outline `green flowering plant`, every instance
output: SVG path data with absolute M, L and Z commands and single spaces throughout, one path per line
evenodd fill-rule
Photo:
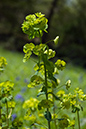
M 36 128 L 40 126 L 41 129 L 49 129 L 53 128 L 58 129 L 56 128 L 65 129 L 68 127 L 72 127 L 74 129 L 75 125 L 75 123 L 74 118 L 72 121 L 67 114 L 60 116 L 59 115 L 57 112 L 62 110 L 67 109 L 67 110 L 71 108 L 72 112 L 74 112 L 78 111 L 78 121 L 79 129 L 80 129 L 79 112 L 80 109 L 83 109 L 80 103 L 79 104 L 79 100 L 82 101 L 86 100 L 86 95 L 80 90 L 79 89 L 74 91 L 75 94 L 70 94 L 72 93 L 67 94 L 66 95 L 64 90 L 59 90 L 60 88 L 64 86 L 67 92 L 71 85 L 71 80 L 69 80 L 62 85 L 61 86 L 61 81 L 58 77 L 60 71 L 64 70 L 66 65 L 66 62 L 60 59 L 58 59 L 55 63 L 50 60 L 55 57 L 56 52 L 53 50 L 49 48 L 48 43 L 52 42 L 56 45 L 58 44 L 59 36 L 58 36 L 53 40 L 51 40 L 45 43 L 42 43 L 43 30 L 44 31 L 47 33 L 48 24 L 47 26 L 48 20 L 49 19 L 45 18 L 45 15 L 40 12 L 40 13 L 31 14 L 27 16 L 26 17 L 22 25 L 22 29 L 25 34 L 27 34 L 29 39 L 33 39 L 33 38 L 37 37 L 40 39 L 40 43 L 37 45 L 31 42 L 24 45 L 23 50 L 25 54 L 23 61 L 24 62 L 28 61 L 32 54 L 34 54 L 39 58 L 34 67 L 35 73 L 35 74 L 31 76 L 30 81 L 29 85 L 28 83 L 28 88 L 34 88 L 38 87 L 38 95 L 37 93 L 38 100 L 35 98 L 31 98 L 25 101 L 23 107 L 27 109 L 26 112 L 26 114 L 24 118 L 29 121 L 28 125 L 29 127 L 34 126 L 34 128 Z M 47 125 L 46 126 L 46 122 L 42 123 L 40 121 L 35 113 L 38 114 L 39 118 L 41 115 L 43 120 L 43 118 L 47 121 Z M 40 86 L 40 90 L 39 88 Z
M 12 122 L 11 115 L 12 117 L 12 112 L 15 107 L 16 104 L 13 98 L 12 91 L 13 91 L 14 83 L 8 80 L 4 82 L 0 82 L 0 128 L 3 129 L 18 129 L 18 124 L 16 128 L 15 127 L 13 124 L 15 122 Z M 5 58 L 4 57 L 0 57 L 0 72 L 1 74 L 4 70 L 4 68 L 7 64 L 7 62 Z

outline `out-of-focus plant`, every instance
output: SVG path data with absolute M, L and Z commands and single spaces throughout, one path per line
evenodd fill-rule
M 16 104 L 14 100 L 13 99 L 12 93 L 13 89 L 14 83 L 8 80 L 4 82 L 0 82 L 0 128 L 3 129 L 19 129 L 17 128 L 21 126 L 17 124 L 16 123 L 17 126 L 14 125 L 15 121 L 14 123 L 14 119 L 12 119 L 12 111 L 15 107 L 15 103 Z M 4 68 L 7 64 L 7 62 L 5 58 L 4 57 L 0 57 L 0 75 L 4 70 Z
M 38 92 L 37 97 L 43 96 L 41 100 L 37 100 L 36 98 L 31 98 L 28 100 L 26 100 L 23 106 L 23 108 L 26 108 L 27 110 L 25 117 L 25 119 L 29 121 L 28 126 L 30 127 L 34 126 L 34 128 L 38 126 L 40 126 L 41 129 L 48 129 L 55 128 L 55 129 L 59 128 L 64 129 L 68 127 L 72 127 L 74 129 L 75 127 L 75 122 L 74 120 L 70 120 L 69 116 L 66 114 L 61 115 L 63 116 L 59 116 L 57 112 L 61 111 L 66 108 L 67 109 L 72 108 L 72 112 L 74 113 L 77 112 L 79 129 L 80 129 L 79 111 L 80 109 L 82 110 L 83 109 L 80 103 L 80 99 L 82 101 L 86 100 L 86 96 L 81 90 L 77 89 L 76 88 L 75 93 L 74 95 L 70 93 L 69 94 L 65 94 L 65 91 L 58 90 L 62 87 L 65 86 L 66 90 L 67 90 L 70 88 L 71 84 L 71 80 L 68 80 L 65 84 L 65 81 L 63 85 L 60 84 L 61 80 L 59 80 L 58 76 L 60 71 L 64 70 L 66 63 L 65 61 L 58 59 L 54 64 L 51 60 L 51 58 L 54 58 L 56 53 L 56 52 L 49 48 L 47 44 L 53 41 L 53 43 L 57 45 L 58 43 L 59 36 L 58 36 L 53 40 L 51 40 L 45 43 L 42 43 L 42 41 L 43 31 L 47 32 L 48 24 L 48 20 L 49 19 L 45 18 L 45 15 L 40 13 L 36 13 L 34 14 L 28 15 L 22 25 L 22 29 L 25 34 L 27 34 L 29 39 L 33 39 L 33 38 L 37 37 L 40 39 L 40 43 L 39 45 L 35 45 L 32 43 L 26 43 L 28 44 L 24 45 L 23 50 L 25 54 L 23 61 L 24 62 L 26 62 L 31 56 L 33 52 L 38 58 L 38 62 L 37 60 L 35 67 L 34 65 L 35 74 L 31 77 L 29 85 L 28 83 L 28 88 L 35 88 L 36 86 L 40 87 L 39 94 Z M 39 118 L 41 116 L 45 118 L 46 119 L 48 124 L 41 123 L 38 118 L 37 113 L 39 114 Z M 35 114 L 36 112 L 36 116 Z

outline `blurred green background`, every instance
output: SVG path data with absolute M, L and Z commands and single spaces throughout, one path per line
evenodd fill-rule
M 22 51 L 23 45 L 28 42 L 32 42 L 30 41 L 29 41 L 27 36 L 24 34 L 23 33 L 21 29 L 21 25 L 27 15 L 30 14 L 37 12 L 41 12 L 45 14 L 49 21 L 48 23 L 49 25 L 48 31 L 49 33 L 48 34 L 44 34 L 43 38 L 43 42 L 47 41 L 47 40 L 55 38 L 58 34 L 60 36 L 59 43 L 56 47 L 55 45 L 54 47 L 53 42 L 49 44 L 49 47 L 55 49 L 57 53 L 57 57 L 63 59 L 67 62 L 71 62 L 77 65 L 79 65 L 83 67 L 86 67 L 86 59 L 85 61 L 86 55 L 86 9 L 86 1 L 84 0 L 1 0 L 0 3 L 0 46 L 4 46 L 6 48 L 10 50 L 17 51 Z M 39 40 L 38 39 L 34 39 L 33 41 L 34 43 L 38 43 Z

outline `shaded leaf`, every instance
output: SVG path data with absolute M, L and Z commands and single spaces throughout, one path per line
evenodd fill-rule
M 52 117 L 50 112 L 48 111 L 47 110 L 44 114 L 45 118 L 49 121 L 51 121 Z

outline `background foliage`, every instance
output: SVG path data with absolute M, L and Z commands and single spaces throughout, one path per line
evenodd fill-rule
M 61 58 L 66 60 L 67 62 L 72 60 L 75 64 L 80 65 L 84 67 L 86 67 L 86 62 L 85 60 L 86 54 L 85 50 L 86 46 L 86 23 L 85 25 L 86 21 L 86 1 L 84 0 L 40 0 L 15 0 L 4 0 L 0 2 L 0 44 L 4 45 L 7 49 L 22 51 L 22 46 L 23 46 L 25 42 L 29 42 L 27 36 L 25 36 L 22 32 L 20 28 L 21 28 L 22 21 L 24 20 L 25 16 L 31 13 L 37 12 L 41 12 L 44 13 L 49 20 L 49 34 L 47 34 L 48 36 L 46 37 L 45 33 L 43 39 L 43 40 L 47 40 L 54 37 L 58 34 L 60 37 L 59 45 L 56 47 L 52 45 L 52 42 L 50 45 L 51 48 L 55 48 L 58 54 L 58 58 Z M 34 42 L 37 43 L 38 39 L 35 39 Z

